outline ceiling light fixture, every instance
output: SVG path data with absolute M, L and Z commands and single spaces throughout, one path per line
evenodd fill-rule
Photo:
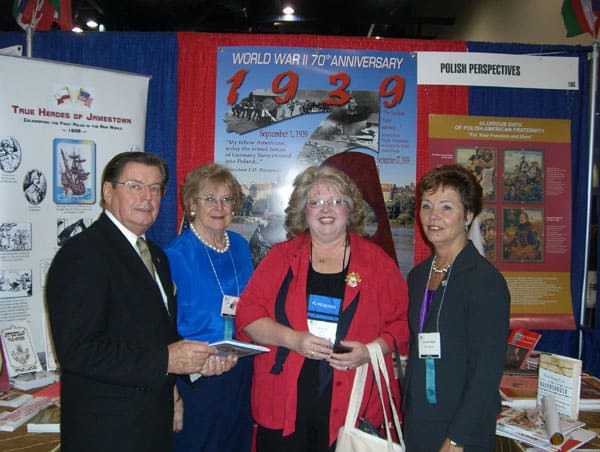
M 93 29 L 97 28 L 99 24 L 93 19 L 88 19 L 86 22 L 86 26 Z
M 285 6 L 282 11 L 284 15 L 293 15 L 295 12 L 294 8 L 288 5 L 289 6 Z

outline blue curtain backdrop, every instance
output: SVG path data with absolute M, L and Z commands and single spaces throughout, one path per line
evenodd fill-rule
M 177 95 L 177 72 L 178 50 L 177 33 L 100 33 L 78 34 L 67 32 L 50 31 L 52 32 L 35 32 L 33 40 L 32 57 L 147 75 L 151 76 L 148 95 L 145 150 L 161 155 L 166 161 L 170 170 L 170 179 L 157 221 L 148 233 L 149 238 L 164 247 L 176 234 L 176 210 L 177 204 L 176 169 Z M 23 45 L 25 55 L 25 33 L 0 33 L 0 48 L 16 45 Z M 116 154 L 122 149 L 114 149 Z M 128 102 L 125 96 L 121 101 Z
M 176 165 L 177 97 L 177 33 L 95 33 L 82 35 L 53 31 L 34 34 L 33 57 L 150 75 L 146 137 L 146 150 L 163 156 L 171 169 L 171 179 L 158 219 L 148 236 L 164 247 L 176 234 L 176 209 L 177 203 L 175 173 Z M 588 158 L 587 148 L 589 129 L 588 121 L 590 65 L 588 58 L 590 48 L 573 46 L 551 46 L 468 42 L 467 46 L 471 52 L 553 55 L 579 57 L 580 91 L 570 91 L 471 87 L 469 91 L 469 113 L 473 115 L 568 119 L 572 121 L 572 242 L 571 290 L 574 303 L 575 322 L 579 323 L 580 304 L 584 266 L 582 258 L 584 254 L 582 238 L 585 230 L 585 197 L 587 188 Z M 573 356 L 577 355 L 578 331 L 542 331 L 543 335 L 538 349 Z M 600 370 L 600 361 L 597 357 L 600 346 L 600 334 L 597 329 L 587 331 L 584 358 L 588 369 L 597 375 Z M 0 33 L 0 48 L 18 44 L 25 45 L 25 33 Z
M 507 44 L 470 42 L 466 44 L 469 51 L 478 52 L 579 57 L 579 91 L 493 88 L 470 87 L 469 92 L 469 113 L 473 115 L 507 116 L 520 117 L 566 119 L 571 119 L 572 169 L 572 195 L 571 288 L 575 321 L 579 325 L 580 303 L 583 289 L 582 284 L 585 266 L 583 237 L 586 226 L 586 205 L 587 177 L 589 161 L 587 148 L 589 133 L 588 111 L 590 90 L 589 81 L 590 62 L 588 61 L 589 47 Z M 578 356 L 578 331 L 540 331 L 542 336 L 536 348 L 542 350 L 570 356 Z

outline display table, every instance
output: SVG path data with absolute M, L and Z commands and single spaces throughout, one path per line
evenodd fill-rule
M 519 442 L 515 440 L 499 436 L 496 436 L 496 445 L 495 452 L 524 452 L 528 447 L 532 447 Z M 600 435 L 600 412 L 580 412 L 578 419 L 586 423 L 585 429 L 594 431 L 598 435 Z M 587 449 L 600 450 L 600 439 L 598 436 L 591 441 L 583 445 L 581 449 Z
M 27 433 L 27 429 L 25 424 L 13 432 L 0 432 L 0 451 L 13 452 L 21 451 L 34 452 L 56 452 L 60 451 L 60 434 L 54 433 Z M 524 452 L 528 446 L 508 438 L 497 436 L 495 452 Z M 587 424 L 585 428 L 594 431 L 600 436 L 600 412 L 580 412 L 579 419 Z M 583 446 L 582 449 L 593 449 L 600 450 L 600 437 L 597 437 Z
M 27 433 L 26 423 L 13 432 L 0 432 L 0 451 L 11 452 L 23 451 L 30 452 L 56 452 L 60 451 L 60 434 L 56 433 Z
M 5 452 L 15 452 L 19 451 L 32 452 L 56 452 L 60 451 L 60 433 L 27 433 L 27 422 L 12 432 L 4 432 L 0 431 L 0 451 Z M 34 394 L 43 395 L 47 397 L 56 397 L 58 394 L 57 383 L 45 387 L 32 389 L 24 392 Z M 4 407 L 0 407 L 0 411 L 12 411 L 15 409 Z

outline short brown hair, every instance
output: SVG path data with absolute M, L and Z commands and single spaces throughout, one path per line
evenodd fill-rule
M 428 171 L 420 180 L 417 191 L 420 200 L 425 192 L 434 192 L 443 187 L 453 188 L 459 195 L 466 215 L 469 212 L 473 213 L 474 219 L 481 212 L 483 195 L 481 186 L 473 174 L 467 169 L 460 165 L 443 165 Z

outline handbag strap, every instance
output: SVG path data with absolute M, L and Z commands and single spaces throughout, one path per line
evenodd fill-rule
M 383 375 L 388 397 L 388 399 L 399 441 L 403 450 L 405 450 L 405 446 L 402 433 L 398 414 L 393 402 L 390 386 L 390 382 L 384 357 L 380 346 L 378 342 L 367 343 L 366 345 L 369 352 L 370 359 L 374 372 L 375 379 L 377 386 L 383 411 L 388 448 L 389 452 L 393 450 L 393 443 L 387 414 L 380 375 Z
M 393 342 L 394 348 L 393 353 L 396 366 L 396 370 L 398 378 L 399 387 L 401 392 L 403 391 L 404 383 L 405 376 L 402 367 L 402 363 L 398 345 L 396 340 L 397 339 L 393 338 Z
M 360 408 L 362 402 L 368 369 L 369 363 L 365 363 L 356 368 L 353 385 L 348 406 L 344 427 L 348 431 L 355 426 Z

